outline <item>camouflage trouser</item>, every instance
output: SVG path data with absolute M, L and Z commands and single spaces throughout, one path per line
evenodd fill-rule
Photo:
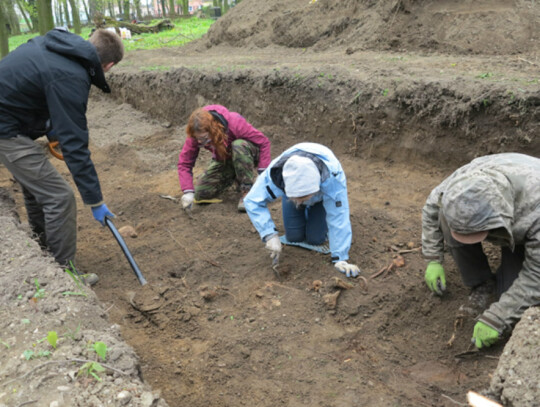
M 208 168 L 199 178 L 195 186 L 195 200 L 215 198 L 236 181 L 241 191 L 245 192 L 249 191 L 255 180 L 257 173 L 256 169 L 259 159 L 259 148 L 247 140 L 239 139 L 232 142 L 232 157 L 224 161 L 220 161 L 212 160 Z

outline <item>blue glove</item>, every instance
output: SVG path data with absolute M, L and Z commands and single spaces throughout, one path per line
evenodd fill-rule
M 105 226 L 105 218 L 107 217 L 112 218 L 116 217 L 115 216 L 108 208 L 105 204 L 101 204 L 101 205 L 95 207 L 91 207 L 94 218 L 104 226 Z

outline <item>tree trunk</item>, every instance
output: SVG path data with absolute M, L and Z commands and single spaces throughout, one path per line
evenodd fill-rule
M 0 0 L 0 58 L 5 57 L 9 52 L 9 35 L 7 30 L 6 25 L 8 21 L 5 4 L 5 0 Z
M 71 24 L 69 12 L 68 7 L 67 0 L 62 0 L 62 3 L 64 10 L 66 24 L 69 28 L 71 25 Z
M 228 11 L 230 7 L 229 6 L 229 1 L 227 0 L 223 0 L 223 10 L 222 14 L 224 14 Z
M 171 19 L 176 17 L 177 13 L 176 14 L 175 0 L 169 0 L 169 16 Z
M 189 0 L 181 0 L 182 14 L 186 16 L 187 15 L 189 15 Z
M 117 0 L 118 8 L 118 13 L 119 15 L 123 15 L 123 0 Z M 117 16 L 111 16 L 114 18 Z
M 169 19 L 160 20 L 158 23 L 151 26 L 140 24 L 133 24 L 128 22 L 122 21 L 117 21 L 114 19 L 104 16 L 100 21 L 96 22 L 96 28 L 115 27 L 124 27 L 130 30 L 133 34 L 151 33 L 155 33 L 172 28 L 174 26 Z
M 73 21 L 73 25 L 75 33 L 80 35 L 82 31 L 81 26 L 78 4 L 77 5 L 77 0 L 68 0 L 71 8 L 71 12 Z
M 54 16 L 55 26 L 64 26 L 63 15 L 62 1 L 58 1 L 57 0 L 56 5 L 54 12 Z
M 86 17 L 87 17 L 87 22 L 90 23 L 91 21 L 89 9 L 87 5 L 86 0 L 82 0 L 82 2 Z
M 124 11 L 123 15 L 124 17 L 124 21 L 129 22 L 133 19 L 131 18 L 130 13 L 130 0 L 124 0 L 124 4 L 123 2 L 124 7 Z
M 141 4 L 141 0 L 133 0 L 136 13 L 136 16 L 137 20 L 142 20 L 142 12 L 140 2 Z
M 5 4 L 7 10 L 7 14 L 9 19 L 9 22 L 11 29 L 10 35 L 20 35 L 21 31 L 19 22 L 19 18 L 15 10 L 14 3 L 15 2 L 10 1 L 6 1 Z
M 48 31 L 54 28 L 54 24 L 53 13 L 52 7 L 51 0 L 38 0 L 38 11 L 39 31 L 41 35 L 45 35 Z
M 27 2 L 29 6 L 30 10 L 30 18 L 32 22 L 32 26 L 33 28 L 32 32 L 39 32 L 38 10 L 38 0 L 28 0 Z
M 22 6 L 21 1 L 22 0 L 16 0 L 17 2 L 18 7 L 28 28 L 32 33 L 33 30 L 33 26 L 32 22 L 28 17 L 26 11 L 26 9 Z
M 103 15 L 103 9 L 102 0 L 89 0 L 89 15 L 92 21 L 95 17 L 97 16 L 95 15 Z
M 219 7 L 219 0 L 213 0 L 213 7 Z
M 165 18 L 166 12 L 165 0 L 161 0 L 161 17 Z
M 107 7 L 109 12 L 109 16 L 112 18 L 116 17 L 115 16 L 114 9 L 114 5 L 113 1 L 109 0 L 107 2 Z

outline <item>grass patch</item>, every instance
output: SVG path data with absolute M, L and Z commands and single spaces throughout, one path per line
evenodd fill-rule
M 125 51 L 163 48 L 164 47 L 174 47 L 181 46 L 195 39 L 201 38 L 208 30 L 215 20 L 209 19 L 192 18 L 186 19 L 178 19 L 173 21 L 174 26 L 172 29 L 153 34 L 133 34 L 131 39 L 124 40 Z M 29 40 L 39 35 L 38 33 L 28 33 L 9 37 L 9 46 L 10 52 Z M 86 40 L 89 36 L 91 31 L 91 27 L 83 27 L 81 35 Z M 154 20 L 151 24 L 156 23 Z

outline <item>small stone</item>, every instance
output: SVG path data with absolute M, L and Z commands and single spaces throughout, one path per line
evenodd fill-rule
M 150 392 L 145 392 L 140 396 L 141 406 L 146 407 L 151 407 L 153 403 L 154 399 L 154 395 Z
M 123 390 L 117 395 L 117 399 L 121 405 L 125 405 L 129 403 L 131 401 L 132 397 L 131 393 L 129 391 Z
M 71 387 L 67 386 L 58 386 L 57 389 L 58 391 L 63 392 L 67 392 L 71 390 Z

